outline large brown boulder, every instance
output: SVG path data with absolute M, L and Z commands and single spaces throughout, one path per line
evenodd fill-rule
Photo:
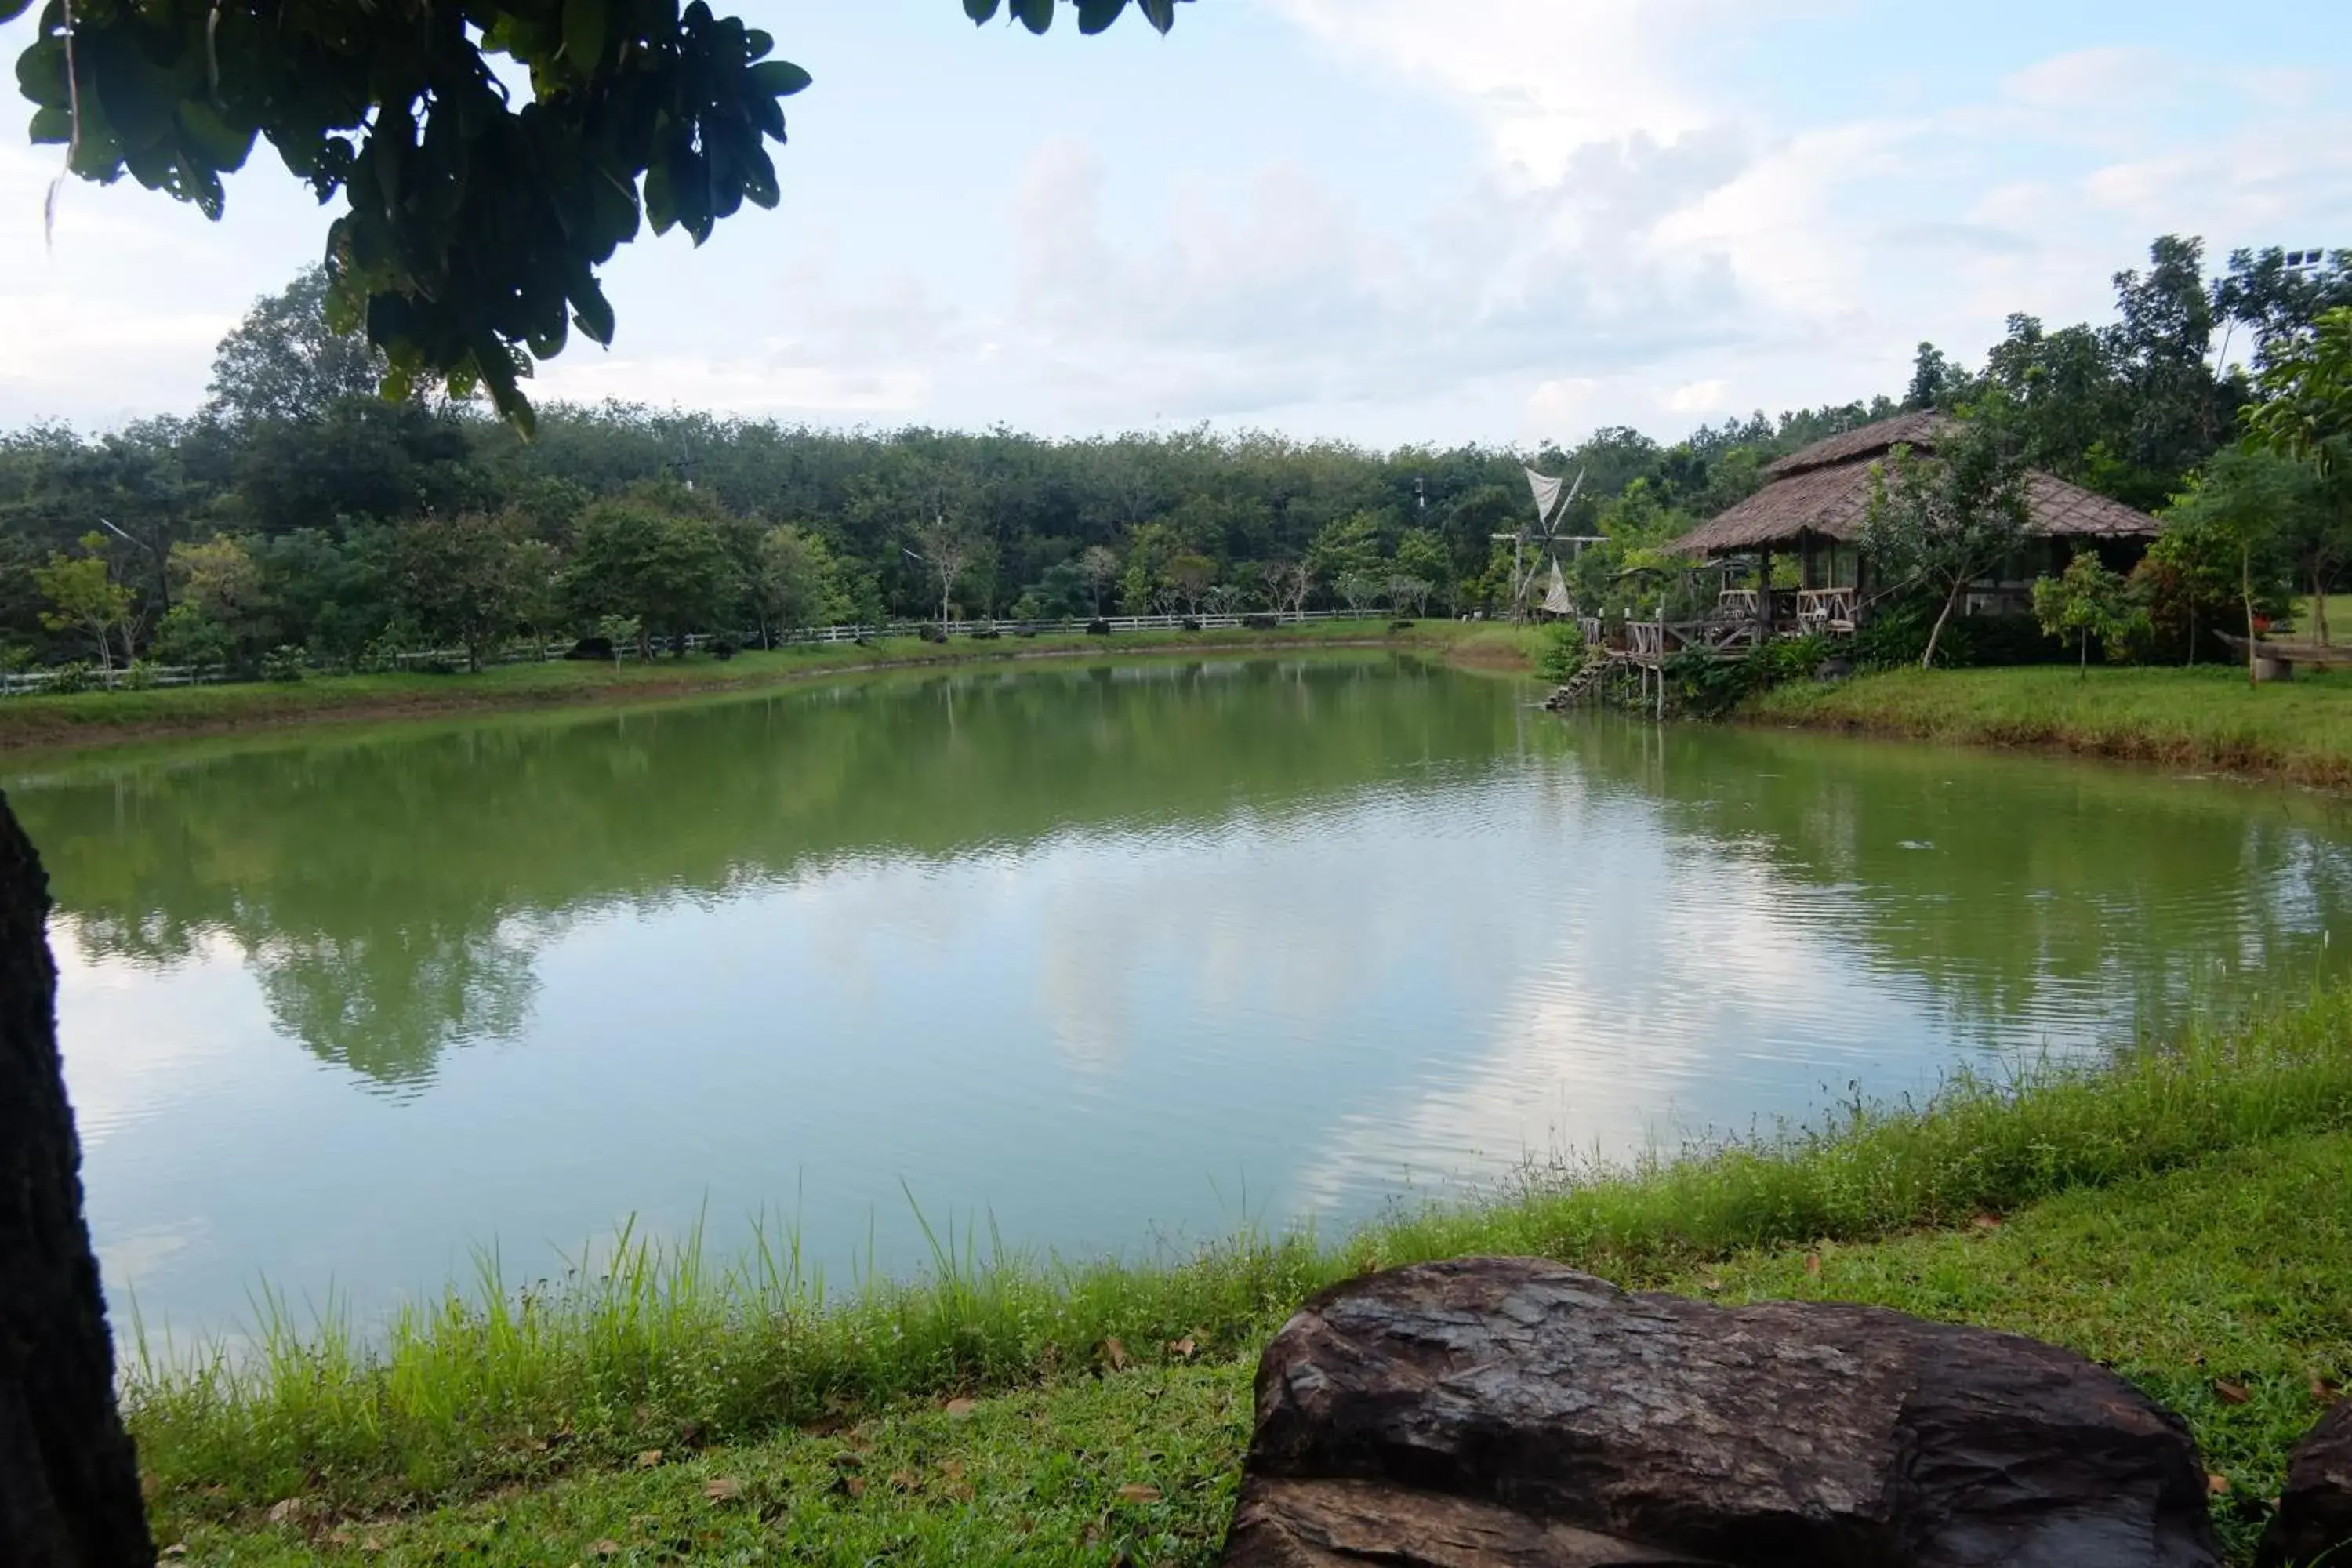
M 2257 1560 L 2265 1568 L 2299 1568 L 2305 1563 L 2352 1564 L 2352 1399 L 2335 1405 L 2297 1446 L 2290 1458 L 2286 1486 Z
M 2184 1425 L 2110 1372 L 2042 1342 L 1850 1305 L 1777 1303 L 1727 1309 L 1661 1294 L 1630 1294 L 1600 1279 L 1540 1261 L 1494 1258 L 1426 1265 L 1363 1279 L 1323 1293 L 1293 1318 L 1265 1353 L 1256 1380 L 1256 1427 L 1224 1561 L 1228 1568 L 1326 1568 L 1375 1563 L 1396 1568 L 1601 1568 L 1601 1564 L 1917 1565 L 1921 1568 L 2201 1568 L 2220 1561 L 2206 1513 L 2206 1479 Z

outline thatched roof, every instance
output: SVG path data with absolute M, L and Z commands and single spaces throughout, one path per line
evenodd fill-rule
M 1830 437 L 1774 462 L 1765 471 L 1773 478 L 1767 487 L 1676 541 L 1672 548 L 1690 554 L 1709 555 L 1793 544 L 1805 531 L 1851 542 L 1861 530 L 1871 493 L 1871 465 L 1900 443 L 1927 453 L 1953 425 L 1946 416 L 1930 412 L 1904 415 Z M 2035 533 L 2059 538 L 2124 538 L 2153 536 L 2158 530 L 2154 518 L 2050 475 L 2035 470 L 2028 479 L 2028 500 Z
M 1776 478 L 1885 456 L 1896 444 L 1906 444 L 1921 450 L 1932 450 L 1940 437 L 1954 427 L 1956 422 L 1934 410 L 1902 415 L 1827 437 L 1769 464 L 1764 472 Z

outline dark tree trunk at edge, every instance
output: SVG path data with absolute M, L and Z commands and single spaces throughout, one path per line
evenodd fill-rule
M 0 1561 L 14 1568 L 151 1568 L 156 1559 L 146 1524 L 133 1452 L 114 1405 L 112 1350 L 95 1259 L 83 1219 L 77 1142 L 54 1031 L 55 971 L 46 941 L 47 881 L 32 847 L 0 795 Z

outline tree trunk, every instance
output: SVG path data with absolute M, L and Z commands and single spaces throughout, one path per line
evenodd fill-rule
M 1963 577 L 1955 581 L 1933 627 L 1922 658 L 1921 666 L 1923 669 L 1930 668 L 1942 633 L 1969 579 Z
M 55 971 L 44 936 L 48 902 L 45 873 L 4 797 L 0 797 L 0 1560 L 16 1568 L 152 1568 L 157 1558 L 147 1528 L 133 1451 L 114 1405 L 112 1349 L 96 1263 L 83 1219 L 78 1145 L 54 1031 Z
M 2087 679 L 2087 651 L 2088 631 L 2086 627 L 2080 631 L 2080 674 L 2083 679 Z
M 2250 542 L 2242 544 L 2242 597 L 2246 621 L 2247 650 L 2247 670 L 2250 687 L 2258 683 L 2258 651 L 2255 639 L 2255 618 L 2251 581 L 2251 546 Z

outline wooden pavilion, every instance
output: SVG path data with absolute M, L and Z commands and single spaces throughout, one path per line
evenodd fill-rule
M 1765 488 L 1679 539 L 1672 548 L 1691 556 L 1726 563 L 1741 557 L 1754 559 L 1759 588 L 1769 583 L 1775 555 L 1793 552 L 1801 563 L 1800 586 L 1765 595 L 1751 590 L 1731 590 L 1725 610 L 1739 609 L 1779 634 L 1853 631 L 1878 584 L 1858 543 L 1872 492 L 1872 468 L 1899 444 L 1928 456 L 1955 423 L 1938 413 L 1906 414 L 1830 437 L 1770 464 Z M 2031 584 L 2037 575 L 2061 571 L 2075 551 L 2094 548 L 2111 568 L 2129 569 L 2158 530 L 2155 518 L 2048 474 L 2034 470 L 2027 480 L 2032 539 L 2020 555 L 1972 587 L 1961 609 L 1969 615 L 2021 613 L 2030 606 Z
M 1619 630 L 1589 615 L 1582 621 L 1588 646 L 1607 655 L 1590 663 L 1553 700 L 1562 705 L 1580 700 L 1630 669 L 1664 709 L 1665 661 L 1688 652 L 1737 659 L 1772 637 L 1852 634 L 1868 616 L 1873 596 L 1885 589 L 1858 542 L 1872 493 L 1873 468 L 1900 444 L 1928 456 L 1955 423 L 1938 413 L 1905 414 L 1830 437 L 1769 464 L 1766 487 L 1674 542 L 1671 551 L 1705 563 L 1722 584 L 1712 605 L 1695 619 L 1626 620 Z M 2061 571 L 2075 551 L 2091 548 L 2113 569 L 2128 570 L 2159 529 L 2154 518 L 2048 474 L 2034 470 L 2027 480 L 2032 537 L 2016 557 L 1971 587 L 1960 607 L 1968 615 L 2020 613 L 2029 608 L 2033 578 Z M 1792 553 L 1801 564 L 1797 588 L 1771 587 L 1775 558 Z M 1729 583 L 1752 574 L 1755 588 L 1734 588 Z

